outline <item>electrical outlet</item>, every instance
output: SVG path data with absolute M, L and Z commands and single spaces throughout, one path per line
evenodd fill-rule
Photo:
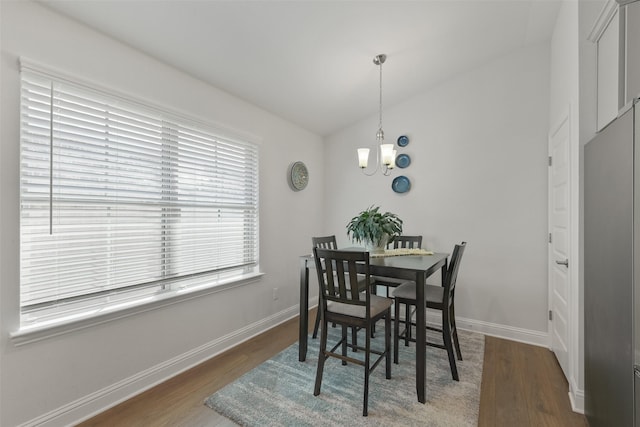
M 278 288 L 276 287 L 277 288 L 273 288 L 273 300 L 278 300 Z

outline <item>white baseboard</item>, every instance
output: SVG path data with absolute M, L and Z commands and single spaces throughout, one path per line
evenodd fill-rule
M 549 338 L 548 333 L 519 328 L 471 319 L 463 318 L 456 315 L 456 324 L 459 329 L 471 331 L 514 341 L 545 347 L 549 348 Z M 434 313 L 427 313 L 427 322 L 437 324 L 441 323 L 441 315 Z
M 573 411 L 581 414 L 585 414 L 585 399 L 584 390 L 579 388 L 575 385 L 575 381 L 570 381 L 569 394 L 568 392 L 571 405 Z
M 90 418 L 159 384 L 217 355 L 298 315 L 300 309 L 296 305 L 203 345 L 111 385 L 67 404 L 24 423 L 20 427 L 42 426 L 51 427 L 74 425 Z

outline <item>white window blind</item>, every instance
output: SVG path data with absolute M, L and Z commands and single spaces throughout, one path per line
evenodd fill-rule
M 258 266 L 258 150 L 255 144 L 221 137 L 207 127 L 148 106 L 43 73 L 23 66 L 21 101 L 21 273 L 20 296 L 23 324 L 68 315 L 82 308 L 132 300 L 151 293 L 164 292 Z

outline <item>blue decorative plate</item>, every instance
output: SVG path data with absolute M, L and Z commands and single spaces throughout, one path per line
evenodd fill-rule
M 411 162 L 411 159 L 409 155 L 405 154 L 401 154 L 396 157 L 395 162 L 396 166 L 400 168 L 405 168 L 409 166 Z
M 394 192 L 399 193 L 404 193 L 409 191 L 411 186 L 410 180 L 405 176 L 397 176 L 392 182 L 392 188 Z
M 398 136 L 397 142 L 398 146 L 403 147 L 407 146 L 409 143 L 409 139 L 407 136 L 403 135 L 399 137 Z

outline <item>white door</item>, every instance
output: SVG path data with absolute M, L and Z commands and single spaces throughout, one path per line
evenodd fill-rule
M 569 153 L 571 134 L 570 129 L 570 111 L 561 120 L 559 125 L 552 130 L 549 136 L 549 238 L 548 262 L 549 288 L 549 326 L 551 350 L 555 353 L 561 367 L 568 379 L 569 307 L 569 276 L 571 263 L 570 252 L 570 183 L 569 179 L 570 165 L 570 158 Z

